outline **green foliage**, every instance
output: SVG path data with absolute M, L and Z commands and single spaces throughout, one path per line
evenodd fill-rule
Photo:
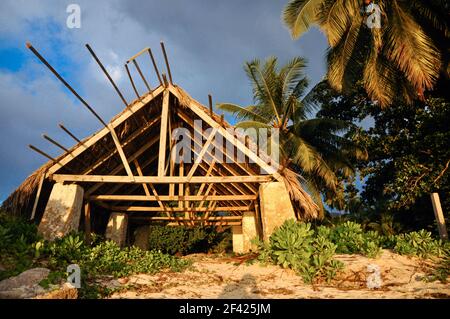
M 442 257 L 444 253 L 444 248 L 442 241 L 433 239 L 431 233 L 424 230 L 419 230 L 421 231 L 402 234 L 397 236 L 396 243 L 394 249 L 394 251 L 400 254 L 405 255 L 410 255 L 417 256 L 423 258 L 428 258 L 434 256 Z
M 190 261 L 165 254 L 159 251 L 143 251 L 136 247 L 124 248 L 122 249 L 113 242 L 109 241 L 102 241 L 97 237 L 91 245 L 86 244 L 83 233 L 73 233 L 52 242 L 42 240 L 37 234 L 37 228 L 33 225 L 23 221 L 0 214 L 0 246 L 1 264 L 7 270 L 0 272 L 0 280 L 13 276 L 33 267 L 45 267 L 51 270 L 49 276 L 40 282 L 41 287 L 48 288 L 54 284 L 58 284 L 67 277 L 66 269 L 69 264 L 78 264 L 81 270 L 82 287 L 78 294 L 83 298 L 96 298 L 104 295 L 107 291 L 95 283 L 95 279 L 103 275 L 112 275 L 116 277 L 126 276 L 138 273 L 154 273 L 164 270 L 181 271 L 190 265 Z M 196 237 L 201 237 L 197 232 Z
M 91 274 L 102 275 L 111 274 L 116 277 L 122 277 L 137 273 L 155 273 L 164 269 L 169 269 L 173 271 L 180 271 L 189 265 L 189 261 L 165 254 L 159 251 L 144 251 L 134 246 L 121 249 L 118 245 L 111 241 L 107 241 L 99 244 L 88 251 L 81 263 L 80 268 L 88 270 Z
M 364 179 L 363 190 L 359 191 L 355 186 L 355 179 L 346 179 L 345 198 L 337 198 L 330 206 L 345 210 L 359 217 L 367 216 L 372 220 L 387 225 L 387 221 L 380 221 L 380 215 L 392 216 L 391 229 L 384 229 L 392 234 L 400 224 L 403 231 L 412 231 L 424 228 L 435 231 L 434 217 L 431 211 L 430 193 L 439 192 L 444 213 L 450 211 L 450 148 L 450 132 L 448 128 L 448 120 L 450 116 L 450 101 L 442 96 L 446 93 L 437 91 L 424 102 L 416 101 L 414 105 L 398 104 L 391 108 L 381 108 L 375 103 L 371 103 L 359 82 L 355 86 L 355 92 L 344 95 L 338 93 L 324 80 L 316 86 L 309 95 L 309 102 L 322 108 L 316 117 L 330 118 L 357 123 L 357 126 L 350 127 L 345 137 L 366 148 L 369 155 L 368 161 L 359 161 L 353 162 L 362 180 Z M 344 200 L 346 205 L 342 208 L 335 203 L 339 200 Z
M 158 250 L 172 255 L 177 253 L 184 255 L 191 253 L 196 253 L 212 251 L 218 252 L 222 252 L 228 249 L 231 244 L 230 232 L 218 232 L 214 227 L 202 227 L 204 226 L 190 227 L 183 226 L 175 227 L 170 227 L 154 225 L 155 226 L 150 226 L 149 245 L 149 249 L 154 250 Z
M 365 255 L 371 258 L 375 258 L 380 254 L 382 238 L 375 231 L 364 232 L 360 224 L 349 221 L 338 225 L 328 230 L 328 238 L 337 245 L 336 253 L 350 254 L 357 253 Z M 326 232 L 323 229 L 322 232 Z
M 313 231 L 310 224 L 299 223 L 292 220 L 288 220 L 270 236 L 269 243 L 259 243 L 260 253 L 259 260 L 266 262 L 271 262 L 286 268 L 290 268 L 296 271 L 303 279 L 307 283 L 311 283 L 324 277 L 329 282 L 335 277 L 337 273 L 342 267 L 342 263 L 332 259 L 337 246 L 332 243 L 324 236 Z

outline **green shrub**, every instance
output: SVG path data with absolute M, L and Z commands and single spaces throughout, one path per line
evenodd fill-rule
M 265 262 L 271 262 L 286 268 L 290 268 L 296 271 L 303 279 L 306 283 L 310 283 L 318 279 L 323 278 L 329 281 L 333 278 L 342 267 L 342 263 L 332 259 L 337 247 L 323 234 L 324 229 L 321 230 L 321 234 L 316 235 L 309 224 L 300 223 L 293 220 L 288 220 L 271 235 L 268 243 L 259 243 L 259 248 L 260 252 L 259 259 Z
M 112 275 L 116 277 L 126 276 L 138 273 L 155 273 L 164 269 L 170 269 L 174 271 L 180 271 L 189 265 L 189 261 L 165 254 L 159 251 L 144 251 L 136 247 L 121 248 L 111 241 L 106 241 L 90 249 L 80 267 L 90 271 L 90 275 Z
M 211 227 L 201 227 L 203 226 L 191 227 L 181 226 L 175 227 L 152 225 L 154 226 L 150 226 L 149 245 L 149 250 L 158 250 L 172 255 L 178 253 L 184 255 L 191 253 L 196 253 L 212 251 L 221 252 L 220 250 L 225 250 L 229 247 L 231 240 L 229 232 L 217 232 L 215 228 Z
M 437 240 L 433 238 L 431 233 L 427 231 L 422 229 L 422 230 L 405 234 L 401 234 L 396 237 L 396 242 L 394 248 L 394 252 L 404 255 L 410 255 L 419 257 L 424 258 L 428 258 L 434 256 L 442 257 L 444 253 L 444 246 L 441 240 Z

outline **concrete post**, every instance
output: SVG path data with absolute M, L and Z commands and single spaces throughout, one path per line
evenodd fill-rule
M 126 213 L 122 213 L 112 212 L 109 218 L 105 235 L 106 239 L 111 240 L 117 243 L 121 247 L 125 246 L 126 240 L 127 231 L 128 223 L 128 217 Z
M 243 234 L 242 230 L 243 230 L 242 226 L 232 226 L 232 236 L 233 252 L 238 254 L 246 252 L 244 250 L 244 241 Z
M 261 216 L 263 231 L 263 239 L 264 241 L 268 240 L 275 229 L 283 224 L 287 220 L 296 218 L 289 194 L 283 182 L 270 182 L 268 183 L 262 183 L 259 188 L 260 206 Z
M 83 203 L 83 198 L 84 192 L 83 188 L 75 184 L 65 185 L 61 183 L 56 183 L 53 187 L 48 201 L 42 218 L 38 227 L 38 232 L 47 240 L 53 240 L 64 236 L 73 231 L 77 231 L 79 226 L 81 211 Z

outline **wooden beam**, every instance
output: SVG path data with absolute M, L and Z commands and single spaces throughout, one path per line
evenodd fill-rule
M 45 173 L 43 173 L 40 179 L 37 191 L 35 200 L 33 206 L 31 215 L 30 220 L 32 220 L 34 219 L 37 208 L 38 203 L 39 201 L 40 195 L 44 181 L 45 181 Z
M 175 219 L 174 217 L 169 217 L 171 218 L 165 217 L 153 216 L 150 216 L 146 217 L 137 217 L 134 219 L 142 219 L 140 218 L 147 220 L 153 220 L 168 221 L 166 220 L 173 221 L 180 221 L 199 222 L 204 221 L 204 219 L 202 218 L 179 218 Z M 232 220 L 237 221 L 242 220 L 242 216 L 221 216 L 217 217 L 209 217 L 207 221 L 227 221 Z
M 183 111 L 179 110 L 177 112 L 181 119 L 182 119 L 187 123 L 195 130 L 199 133 L 202 134 L 202 132 L 198 131 L 197 127 L 194 124 L 192 120 Z M 224 152 L 225 156 L 229 159 L 230 159 L 245 172 L 251 175 L 256 175 L 255 172 L 246 167 L 240 163 L 239 162 L 235 162 L 233 158 L 226 152 Z M 240 175 L 229 163 L 223 162 L 225 163 L 221 163 L 222 167 L 223 167 L 232 174 L 235 175 Z M 253 186 L 254 185 L 248 184 L 244 184 L 246 187 L 254 193 L 258 193 L 258 189 Z M 210 151 L 206 152 L 214 159 L 218 160 L 217 156 L 215 154 L 213 155 Z M 199 145 L 197 140 L 193 139 L 193 141 L 195 145 Z M 213 145 L 217 147 L 216 143 L 214 142 L 213 141 Z M 193 150 L 195 153 L 195 146 Z
M 167 137 L 168 118 L 169 110 L 169 91 L 165 90 L 163 94 L 162 110 L 161 117 L 161 125 L 159 139 L 160 137 L 159 149 L 158 172 L 158 176 L 164 176 L 165 170 L 166 143 Z
M 207 195 L 211 189 L 212 184 L 211 183 L 204 195 L 149 195 L 151 194 L 145 195 L 95 195 L 89 196 L 89 200 L 94 201 L 218 201 L 241 200 L 255 200 L 257 197 L 257 195 Z
M 203 159 L 203 158 L 212 142 L 218 130 L 218 128 L 214 128 L 211 132 L 207 139 L 207 140 L 203 146 L 203 147 L 198 155 L 198 156 L 191 168 L 187 176 L 189 180 L 190 179 L 191 179 L 194 174 L 196 169 Z
M 91 206 L 89 201 L 87 201 L 84 206 L 84 226 L 85 238 L 88 244 L 89 243 L 91 242 Z
M 161 207 L 133 206 L 112 206 L 111 209 L 118 212 L 161 212 Z M 215 207 L 213 211 L 221 211 L 225 212 L 240 211 L 244 212 L 249 210 L 247 206 L 237 206 L 239 207 L 233 206 L 222 206 L 220 207 Z M 170 212 L 185 212 L 186 210 L 185 208 L 173 207 L 165 207 Z M 202 207 L 198 208 L 194 207 L 189 209 L 195 212 L 206 212 L 211 209 L 207 207 Z
M 119 139 L 114 129 L 111 125 L 108 125 L 111 131 L 111 135 L 113 139 L 114 143 L 119 154 L 123 165 L 126 171 L 128 176 L 133 177 L 133 173 L 132 172 L 125 154 L 122 147 Z
M 241 176 L 193 176 L 190 181 L 185 177 L 175 177 L 165 176 L 161 177 L 157 176 L 129 176 L 95 175 L 81 175 L 59 174 L 55 174 L 49 177 L 52 180 L 56 182 L 76 182 L 99 183 L 140 183 L 166 184 L 194 183 L 258 183 L 269 182 L 272 180 L 272 176 L 268 175 Z
M 204 121 L 212 127 L 218 127 L 220 133 L 223 137 L 234 145 L 242 152 L 263 169 L 270 175 L 274 176 L 274 178 L 281 182 L 283 181 L 282 176 L 271 166 L 264 161 L 256 154 L 251 150 L 245 146 L 242 142 L 237 139 L 230 133 L 226 130 L 203 110 L 204 106 L 200 103 L 194 99 L 190 98 L 189 108 L 195 113 Z M 182 98 L 179 93 L 177 89 L 173 86 L 169 84 L 169 89 L 172 94 L 175 95 L 178 99 Z
M 438 193 L 432 193 L 431 195 L 431 199 L 434 212 L 438 228 L 439 234 L 441 239 L 445 241 L 448 240 L 448 235 L 447 230 L 445 224 L 445 220 L 442 209 Z
M 73 149 L 72 156 L 68 156 L 68 154 L 60 158 L 59 162 L 61 166 L 58 164 L 51 166 L 46 176 L 53 174 L 57 171 L 63 166 L 70 162 L 74 158 L 88 149 L 93 145 L 101 140 L 110 133 L 110 128 L 105 127 L 90 137 L 86 139 L 77 147 Z M 121 124 L 128 119 L 128 118 L 141 109 L 151 101 L 157 96 L 163 92 L 164 88 L 160 86 L 152 92 L 146 95 L 141 101 L 137 101 L 132 105 L 124 110 L 119 116 L 110 122 L 110 124 L 114 129 Z
M 122 148 L 123 148 L 132 142 L 132 141 L 145 132 L 149 129 L 160 120 L 160 116 L 158 116 L 149 123 L 144 127 L 138 130 L 137 130 L 133 133 L 121 144 Z M 92 165 L 87 168 L 83 171 L 83 174 L 89 174 L 92 172 L 108 160 L 117 153 L 117 149 L 114 149 L 113 151 L 109 153 L 106 157 L 101 159 Z M 159 139 L 155 138 L 151 140 L 155 142 Z M 131 158 L 130 156 L 130 161 L 132 161 Z
M 138 158 L 144 152 L 154 144 L 158 139 L 158 137 L 156 137 L 151 140 L 145 144 L 137 151 L 130 157 L 130 161 L 134 161 L 133 160 Z M 86 195 L 90 195 L 103 185 L 104 184 L 100 183 L 96 185 L 95 185 L 88 190 L 85 194 Z M 112 175 L 119 173 L 123 168 L 123 166 L 117 166 L 117 167 L 113 169 L 110 173 Z M 153 159 L 157 159 L 155 155 Z

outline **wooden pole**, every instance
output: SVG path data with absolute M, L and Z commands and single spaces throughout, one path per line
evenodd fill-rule
M 125 68 L 130 81 L 133 89 L 138 99 L 140 99 L 140 97 L 139 92 L 138 92 L 132 77 L 128 67 L 128 64 L 125 64 Z
M 133 64 L 134 64 L 137 70 L 143 81 L 149 92 L 151 92 L 151 89 L 148 83 L 139 66 L 136 60 L 133 60 Z
M 437 193 L 432 193 L 431 195 L 431 199 L 435 216 L 437 224 L 440 237 L 443 240 L 448 240 L 448 235 L 445 223 L 443 212 L 440 201 L 439 194 Z
M 36 196 L 32 210 L 32 214 L 31 215 L 30 220 L 33 220 L 34 219 L 37 208 L 38 203 L 39 201 L 40 195 L 45 178 L 46 172 L 44 172 L 41 177 L 39 182 L 38 189 L 36 195 Z
M 85 217 L 84 223 L 85 223 L 84 227 L 86 243 L 87 241 L 88 245 L 91 241 L 91 210 L 90 203 L 91 202 L 87 201 L 84 206 L 84 219 Z
M 211 94 L 208 94 L 209 108 L 210 116 L 212 119 L 213 115 L 213 107 L 212 98 Z
M 59 125 L 60 128 L 76 141 L 76 142 L 81 143 L 82 143 L 80 139 L 79 139 L 72 133 L 61 123 Z
M 154 68 L 160 84 L 161 86 L 163 85 L 159 71 L 155 61 L 154 57 L 150 48 L 148 48 L 148 51 Z
M 114 88 L 125 105 L 126 106 L 128 107 L 128 103 L 122 94 L 113 80 L 109 74 L 106 69 L 98 58 L 94 51 L 93 50 L 89 45 L 90 44 L 86 44 L 86 47 L 93 57 L 104 73 Z
M 27 42 L 26 47 L 31 50 L 42 63 L 47 66 L 52 73 L 66 86 L 66 88 L 70 90 L 79 100 L 104 126 L 104 127 L 108 127 L 104 120 L 100 117 L 86 101 L 71 87 L 58 73 L 40 54 L 31 44 L 32 43 Z
M 163 42 L 160 42 L 161 47 L 164 57 L 167 70 L 170 82 L 170 84 L 173 84 L 172 77 L 172 76 L 169 63 L 164 44 Z

